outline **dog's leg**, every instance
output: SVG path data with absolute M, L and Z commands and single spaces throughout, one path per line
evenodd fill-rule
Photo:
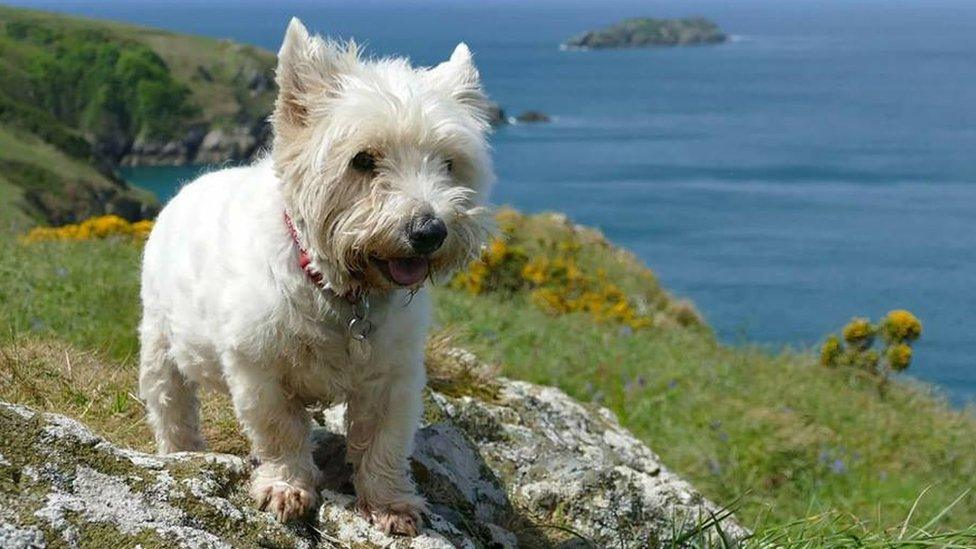
M 249 365 L 234 357 L 227 361 L 227 372 L 231 379 L 228 384 L 237 417 L 252 445 L 252 451 L 260 463 L 252 475 L 251 494 L 259 508 L 270 511 L 282 522 L 302 517 L 318 502 L 316 488 L 321 475 L 312 458 L 311 437 L 311 420 L 302 403 L 286 395 L 279 379 L 262 366 Z
M 144 322 L 141 337 L 139 390 L 141 397 L 145 403 L 149 423 L 154 432 L 158 452 L 162 454 L 183 451 L 198 451 L 205 448 L 205 441 L 200 434 L 199 401 L 197 397 L 197 385 L 185 379 L 175 364 L 167 355 L 168 344 L 164 335 L 152 329 Z
M 408 459 L 412 452 L 414 439 L 422 409 L 422 391 L 425 381 L 423 367 L 410 365 L 381 380 L 373 380 L 350 396 L 346 415 L 347 431 L 348 459 L 354 466 L 354 484 L 357 494 L 357 503 L 361 511 L 386 533 L 416 535 L 422 524 L 420 514 L 426 507 L 423 498 L 418 495 L 409 473 Z

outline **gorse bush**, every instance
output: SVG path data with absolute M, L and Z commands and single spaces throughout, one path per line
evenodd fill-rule
M 486 247 L 480 259 L 471 263 L 467 270 L 459 272 L 454 278 L 451 285 L 456 289 L 463 289 L 474 295 L 490 292 L 515 292 L 525 287 L 526 283 L 522 276 L 523 270 L 529 260 L 528 255 L 522 247 L 512 245 L 503 237 L 494 240 Z
M 896 310 L 889 312 L 877 325 L 865 318 L 853 318 L 842 330 L 840 336 L 830 335 L 820 349 L 820 363 L 826 367 L 850 367 L 876 381 L 881 389 L 886 384 L 891 373 L 905 370 L 910 366 L 913 355 L 911 344 L 921 336 L 922 324 L 911 312 L 904 310 Z M 875 349 L 875 344 L 880 334 L 882 345 L 880 349 Z
M 70 224 L 57 227 L 35 227 L 21 237 L 21 241 L 27 244 L 46 241 L 72 241 L 93 240 L 111 238 L 130 238 L 136 242 L 143 242 L 148 236 L 153 226 L 153 222 L 146 220 L 131 223 L 118 216 L 112 215 L 105 215 L 91 218 L 76 224 Z
M 585 270 L 580 261 L 581 244 L 575 232 L 567 231 L 558 238 L 536 238 L 536 253 L 531 255 L 517 243 L 520 216 L 504 211 L 497 216 L 502 236 L 492 241 L 486 248 L 481 258 L 470 265 L 468 269 L 457 274 L 452 282 L 452 287 L 475 295 L 492 292 L 513 292 L 528 291 L 532 302 L 551 315 L 582 312 L 601 322 L 615 322 L 637 329 L 651 326 L 654 322 L 650 315 L 641 313 L 622 289 L 609 280 L 605 271 L 601 269 L 591 272 Z

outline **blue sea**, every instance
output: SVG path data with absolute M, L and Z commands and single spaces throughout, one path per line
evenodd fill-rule
M 941 385 L 958 404 L 974 399 L 976 387 L 976 2 L 783 0 L 621 2 L 535 1 L 531 2 L 385 1 L 205 2 L 82 2 L 65 0 L 30 5 L 244 41 L 275 50 L 290 15 L 297 15 L 319 32 L 366 41 L 372 53 L 404 53 L 422 65 L 440 62 L 461 39 L 473 48 L 489 93 L 512 113 L 535 108 L 554 115 L 553 124 L 504 127 L 493 136 L 498 182 L 493 201 L 529 211 L 557 210 L 603 230 L 611 240 L 638 253 L 674 292 L 694 300 L 724 341 L 809 348 L 857 314 L 876 318 L 895 307 L 916 311 L 926 327 L 910 374 Z M 718 22 L 734 39 L 720 46 L 626 51 L 560 51 L 558 44 L 570 35 L 630 16 L 681 16 L 702 14 Z M 132 169 L 127 176 L 166 198 L 195 168 Z

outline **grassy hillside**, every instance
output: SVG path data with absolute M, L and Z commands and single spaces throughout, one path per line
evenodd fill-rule
M 259 117 L 269 113 L 274 94 L 265 88 L 252 94 L 251 80 L 265 78 L 269 84 L 274 64 L 274 54 L 262 49 L 229 41 L 188 35 L 119 23 L 0 6 L 0 22 L 4 26 L 2 62 L 18 77 L 18 83 L 28 83 L 34 92 L 50 89 L 71 93 L 70 99 L 40 96 L 45 107 L 56 107 L 86 129 L 97 130 L 96 120 L 84 120 L 85 111 L 94 103 L 129 126 L 129 131 L 163 133 L 201 122 L 231 124 L 243 117 Z M 122 96 L 119 104 L 98 105 L 100 92 L 107 83 L 120 86 L 113 91 Z M 63 89 L 59 76 L 81 76 L 82 85 L 73 90 Z M 24 97 L 5 84 L 4 93 Z
M 976 476 L 976 419 L 971 411 L 953 410 L 926 386 L 897 380 L 881 397 L 874 384 L 844 370 L 822 368 L 812 353 L 771 353 L 755 348 L 729 347 L 718 343 L 691 307 L 669 296 L 646 268 L 630 254 L 613 247 L 595 231 L 575 227 L 559 216 L 524 217 L 508 211 L 499 220 L 510 240 L 489 254 L 490 271 L 478 267 L 436 292 L 438 329 L 498 366 L 503 375 L 560 387 L 581 400 L 601 403 L 615 411 L 625 425 L 661 455 L 665 462 L 715 501 L 735 507 L 741 520 L 765 540 L 821 546 L 828 544 L 898 545 L 900 539 L 960 547 L 976 543 L 976 496 L 971 492 Z M 9 237 L 0 243 L 0 333 L 0 398 L 75 415 L 117 441 L 146 449 L 149 439 L 141 408 L 134 396 L 139 246 L 128 237 L 115 240 L 21 244 Z M 247 451 L 224 400 L 211 398 L 205 406 L 212 421 L 207 430 L 215 449 L 238 453 Z
M 258 131 L 273 102 L 272 75 L 274 55 L 254 47 L 133 26 L 0 6 L 0 144 L 21 143 L 21 147 L 0 146 L 0 196 L 11 197 L 20 221 L 41 220 L 58 223 L 82 219 L 96 213 L 113 212 L 131 219 L 152 216 L 154 199 L 127 186 L 112 169 L 140 146 L 151 154 L 174 156 L 173 148 L 181 149 L 176 159 L 188 157 L 210 129 L 242 127 Z

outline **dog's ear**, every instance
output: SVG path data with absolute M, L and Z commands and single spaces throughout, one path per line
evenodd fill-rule
M 276 80 L 279 90 L 273 117 L 274 125 L 282 130 L 284 126 L 295 128 L 307 125 L 310 105 L 315 97 L 320 97 L 334 87 L 337 76 L 345 56 L 343 51 L 333 43 L 316 36 L 310 36 L 306 28 L 298 18 L 292 18 L 288 27 L 281 47 L 278 54 L 278 65 L 276 71 Z
M 489 102 L 482 88 L 480 74 L 474 63 L 473 57 L 467 45 L 461 41 L 456 47 L 449 60 L 431 69 L 431 75 L 439 85 L 445 86 L 454 99 L 474 112 L 480 118 L 487 119 Z

